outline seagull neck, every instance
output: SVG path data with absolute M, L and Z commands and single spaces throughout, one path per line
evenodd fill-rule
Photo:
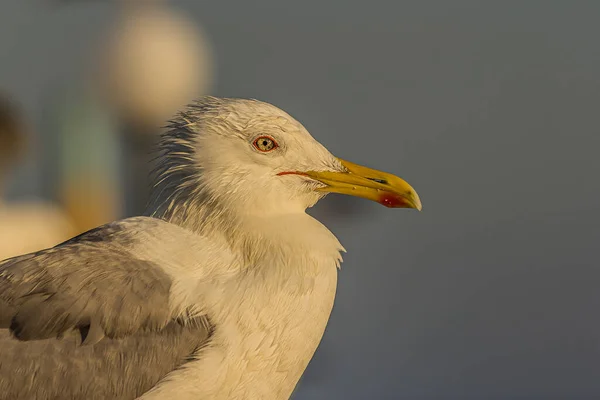
M 297 248 L 316 249 L 323 248 L 325 252 L 337 255 L 339 250 L 343 249 L 333 234 L 323 225 L 308 214 L 294 210 L 276 213 L 241 212 L 204 204 L 193 208 L 183 208 L 163 217 L 163 219 L 216 241 L 221 241 L 229 247 L 245 253 L 249 245 L 252 244 L 251 248 L 263 248 L 267 242 L 274 247 L 270 250 L 275 251 L 278 249 L 292 247 Z
M 238 231 L 243 227 L 253 226 L 253 231 L 259 232 L 266 228 L 275 225 L 287 225 L 292 220 L 296 221 L 300 219 L 309 218 L 313 218 L 304 212 L 290 212 L 270 213 L 266 215 L 260 212 L 246 212 L 242 213 L 224 209 L 204 207 L 196 208 L 192 213 L 189 209 L 184 213 L 175 213 L 164 219 L 201 235 L 213 234 L 218 232 L 228 234 L 234 231 Z M 293 225 L 287 228 L 293 228 Z
M 305 212 L 306 207 L 296 202 L 284 201 L 272 203 L 263 203 L 256 204 L 248 200 L 242 204 L 238 203 L 233 207 L 215 196 L 205 195 L 197 197 L 197 201 L 176 202 L 163 211 L 154 213 L 154 216 L 201 234 L 218 231 L 226 232 L 237 229 L 242 225 L 255 224 L 259 221 L 283 221 L 291 216 L 304 218 L 308 216 Z M 280 204 L 284 204 L 287 206 L 282 208 Z

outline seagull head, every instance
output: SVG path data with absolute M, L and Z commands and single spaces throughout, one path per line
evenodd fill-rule
M 334 156 L 322 145 L 297 121 L 279 108 L 264 102 L 253 100 L 204 97 L 190 105 L 176 116 L 162 138 L 163 162 L 159 168 L 159 184 L 167 181 L 167 196 L 163 203 L 167 209 L 181 208 L 194 203 L 211 204 L 227 212 L 257 215 L 302 212 L 330 192 L 360 197 L 375 201 L 387 207 L 421 209 L 421 202 L 415 190 L 404 180 L 394 175 L 359 165 Z

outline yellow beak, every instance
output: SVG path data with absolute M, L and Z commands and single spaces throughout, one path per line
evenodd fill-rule
M 418 195 L 414 189 L 404 180 L 394 175 L 362 166 L 340 159 L 341 164 L 347 169 L 347 172 L 311 171 L 301 173 L 328 186 L 317 189 L 318 191 L 345 194 L 364 198 L 375 201 L 385 206 L 395 208 L 413 208 L 421 211 L 422 205 Z

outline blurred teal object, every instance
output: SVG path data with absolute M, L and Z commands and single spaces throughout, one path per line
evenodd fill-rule
M 66 101 L 58 102 L 58 130 L 57 140 L 59 141 L 60 151 L 57 161 L 60 167 L 61 175 L 64 179 L 71 180 L 84 175 L 97 177 L 108 182 L 119 182 L 121 169 L 122 149 L 118 123 L 107 107 L 94 96 L 80 90 L 70 90 L 65 97 Z
M 54 189 L 76 221 L 84 228 L 89 228 L 101 223 L 106 223 L 124 215 L 123 205 L 125 200 L 123 172 L 123 160 L 124 154 L 119 122 L 109 107 L 91 90 L 80 87 L 69 87 L 53 97 L 53 110 L 50 117 L 53 121 L 54 136 L 56 141 L 56 154 L 50 164 L 55 164 L 58 185 Z

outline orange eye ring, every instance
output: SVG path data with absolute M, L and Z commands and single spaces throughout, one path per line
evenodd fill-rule
M 259 151 L 265 153 L 271 152 L 272 151 L 279 147 L 278 143 L 273 138 L 269 136 L 264 135 L 257 138 L 253 141 L 253 146 Z

